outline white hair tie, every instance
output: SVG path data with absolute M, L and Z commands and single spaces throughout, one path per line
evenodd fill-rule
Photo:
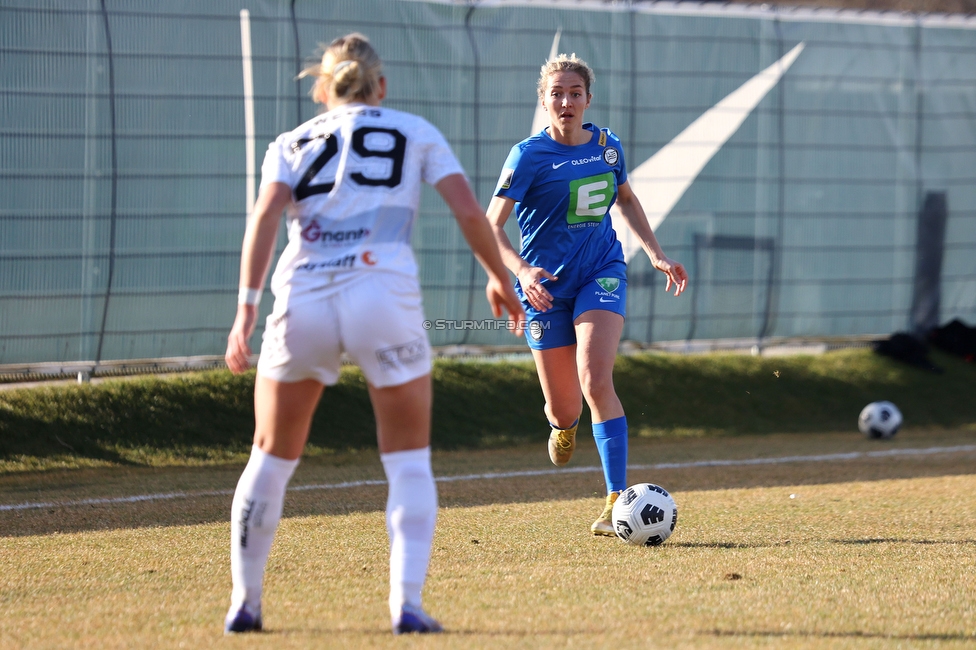
M 341 70 L 353 64 L 356 61 L 350 60 L 343 60 L 334 67 L 331 74 L 334 78 Z

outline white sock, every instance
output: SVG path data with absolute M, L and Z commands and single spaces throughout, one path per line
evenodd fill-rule
M 426 448 L 381 454 L 381 459 L 389 484 L 389 492 L 386 514 L 387 528 L 391 544 L 390 567 L 390 596 L 389 603 L 392 617 L 398 617 L 402 605 L 407 604 L 420 608 L 421 604 L 421 591 L 425 581 L 429 562 L 437 512 L 437 492 L 430 461 L 430 447 Z
M 263 577 L 267 560 L 275 533 L 282 513 L 286 487 L 299 461 L 282 459 L 264 452 L 254 445 L 249 461 L 238 482 L 232 505 L 231 520 L 231 569 L 233 584 L 232 597 L 232 610 L 246 604 L 252 613 L 260 614 Z

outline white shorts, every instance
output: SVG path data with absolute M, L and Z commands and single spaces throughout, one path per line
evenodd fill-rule
M 311 300 L 305 297 L 296 304 L 287 304 L 287 300 L 278 299 L 267 319 L 257 370 L 262 376 L 281 382 L 294 382 L 312 378 L 325 385 L 333 385 L 338 382 L 341 352 L 345 352 L 351 361 L 360 367 L 367 381 L 376 388 L 399 385 L 430 373 L 431 355 L 424 320 L 420 288 L 417 279 L 396 273 L 367 272 L 336 292 Z

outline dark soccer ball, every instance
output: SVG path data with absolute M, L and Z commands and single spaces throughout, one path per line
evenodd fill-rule
M 612 519 L 617 536 L 630 544 L 641 546 L 658 546 L 669 538 L 675 529 L 678 515 L 677 507 L 671 495 L 663 488 L 657 485 L 646 483 L 640 483 L 629 487 L 621 493 L 614 504 L 612 511 Z
M 865 436 L 875 439 L 889 439 L 897 433 L 903 421 L 902 414 L 895 405 L 887 401 L 871 402 L 861 410 L 858 420 L 858 428 Z

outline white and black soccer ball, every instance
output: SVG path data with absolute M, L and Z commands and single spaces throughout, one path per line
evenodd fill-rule
M 889 439 L 897 433 L 903 421 L 902 414 L 894 404 L 888 401 L 880 401 L 870 403 L 862 409 L 858 419 L 858 428 L 866 437 L 877 439 Z
M 678 515 L 677 507 L 671 495 L 663 488 L 655 484 L 639 483 L 627 488 L 618 497 L 613 506 L 612 519 L 617 536 L 630 544 L 641 546 L 657 546 L 666 541 L 674 531 Z

